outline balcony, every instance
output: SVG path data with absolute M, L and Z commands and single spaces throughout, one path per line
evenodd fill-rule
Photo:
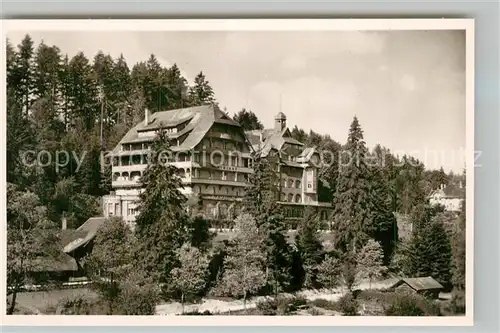
M 126 165 L 116 166 L 112 166 L 112 172 L 129 172 L 138 171 L 142 172 L 147 168 L 147 164 L 135 164 L 131 165 Z
M 220 166 L 212 165 L 208 168 L 210 168 L 223 171 L 228 171 L 246 173 L 251 173 L 253 172 L 253 168 L 234 166 L 222 165 Z
M 225 201 L 241 202 L 243 201 L 243 197 L 233 196 L 221 195 L 205 194 L 200 194 L 201 198 L 206 200 Z
M 213 179 L 195 178 L 191 178 L 191 183 L 195 184 L 206 184 L 219 185 L 238 186 L 245 187 L 249 184 L 245 182 L 234 181 L 219 179 Z
M 124 179 L 118 178 L 120 179 L 113 180 L 112 183 L 112 187 L 140 187 L 140 184 L 139 179 Z

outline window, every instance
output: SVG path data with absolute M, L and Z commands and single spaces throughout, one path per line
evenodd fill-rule
M 312 188 L 312 184 L 309 183 L 308 186 L 308 188 Z

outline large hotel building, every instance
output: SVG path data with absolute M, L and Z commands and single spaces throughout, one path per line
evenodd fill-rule
M 139 196 L 141 189 L 139 180 L 147 166 L 147 158 L 160 125 L 165 129 L 171 141 L 172 156 L 169 162 L 177 167 L 184 186 L 182 192 L 187 196 L 194 196 L 201 204 L 201 209 L 206 218 L 228 219 L 238 215 L 242 208 L 242 202 L 252 169 L 252 152 L 265 157 L 279 154 L 280 160 L 279 167 L 281 196 L 280 203 L 285 206 L 285 215 L 289 218 L 300 218 L 305 206 L 317 207 L 322 218 L 326 220 L 331 204 L 318 202 L 318 177 L 319 155 L 314 148 L 307 148 L 292 137 L 286 125 L 286 116 L 280 112 L 275 118 L 275 128 L 258 131 L 244 131 L 242 127 L 215 106 L 206 105 L 202 106 L 153 113 L 145 112 L 145 119 L 130 130 L 121 140 L 110 154 L 112 162 L 112 182 L 113 192 L 103 198 L 103 206 L 104 216 L 121 216 L 127 224 L 133 226 L 137 212 Z

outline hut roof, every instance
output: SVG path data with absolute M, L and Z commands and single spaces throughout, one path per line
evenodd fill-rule
M 442 289 L 444 288 L 441 284 L 431 277 L 420 277 L 416 278 L 404 278 L 397 281 L 396 283 L 392 285 L 392 288 L 398 287 L 400 285 L 404 283 L 408 285 L 413 289 L 417 291 L 433 290 L 438 289 Z

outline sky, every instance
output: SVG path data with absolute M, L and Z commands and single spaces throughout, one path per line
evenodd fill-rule
M 16 46 L 27 32 L 37 45 L 42 40 L 47 44 L 57 46 L 71 57 L 82 50 L 90 59 L 100 50 L 116 58 L 122 53 L 130 68 L 137 62 L 146 60 L 153 53 L 164 66 L 176 63 L 190 83 L 198 72 L 203 71 L 214 90 L 218 104 L 232 114 L 244 108 L 252 110 L 267 127 L 272 127 L 275 115 L 280 111 L 286 114 L 288 126 L 329 135 L 338 142 L 345 143 L 352 118 L 357 116 L 364 132 L 365 141 L 369 147 L 380 144 L 400 154 L 409 153 L 423 161 L 429 169 L 442 167 L 447 171 L 461 172 L 464 166 L 465 132 L 465 31 L 325 31 L 297 32 L 143 32 L 67 32 L 21 31 L 9 32 L 8 38 Z

